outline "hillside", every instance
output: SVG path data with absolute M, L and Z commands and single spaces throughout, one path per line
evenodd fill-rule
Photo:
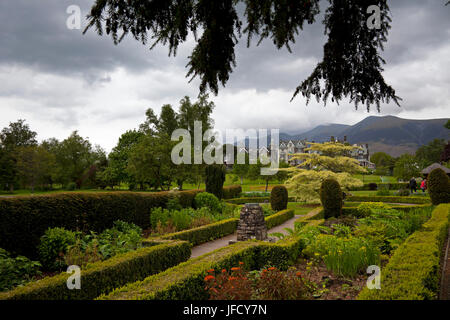
M 329 141 L 330 137 L 334 136 L 342 139 L 345 135 L 350 143 L 368 143 L 371 154 L 380 151 L 385 152 L 393 156 L 398 156 L 404 153 L 414 153 L 420 146 L 428 143 L 436 138 L 448 140 L 450 137 L 449 130 L 443 127 L 448 119 L 413 120 L 400 118 L 393 116 L 370 116 L 352 126 L 338 124 L 322 125 L 301 134 L 295 135 L 283 135 L 283 140 L 286 136 L 289 139 L 306 139 L 310 141 Z

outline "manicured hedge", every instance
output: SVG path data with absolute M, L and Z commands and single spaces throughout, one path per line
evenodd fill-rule
M 238 204 L 255 203 L 269 203 L 270 201 L 270 197 L 244 197 L 240 198 L 235 198 L 226 200 L 226 202 L 234 204 Z M 289 197 L 288 200 L 290 202 L 294 202 L 295 200 L 295 198 L 293 197 Z
M 64 272 L 58 275 L 40 280 L 4 293 L 0 293 L 0 300 L 48 300 L 79 299 L 92 299 L 128 283 L 143 279 L 153 274 L 156 274 L 189 259 L 191 253 L 189 244 L 184 241 L 173 241 L 170 243 L 162 244 L 139 249 L 135 251 L 113 257 L 105 261 L 91 264 L 85 270 L 81 270 L 81 289 L 68 290 L 66 282 L 70 275 Z
M 47 195 L 0 198 L 0 247 L 14 254 L 26 256 L 33 259 L 37 258 L 36 248 L 39 243 L 40 238 L 48 228 L 60 227 L 70 230 L 92 231 L 100 232 L 113 226 L 113 221 L 120 220 L 133 223 L 145 229 L 149 227 L 151 209 L 157 207 L 165 207 L 169 198 L 177 197 L 182 207 L 192 207 L 196 194 L 204 190 L 174 191 L 150 193 L 138 192 L 110 192 L 62 193 Z M 236 195 L 241 186 L 230 186 L 223 192 Z
M 400 203 L 423 204 L 425 204 L 430 203 L 430 199 L 426 197 L 410 197 L 388 196 L 349 196 L 344 200 L 351 202 L 377 202 Z
M 237 198 L 241 196 L 242 191 L 242 187 L 239 185 L 233 185 L 231 186 L 223 187 L 223 199 L 228 199 Z
M 363 300 L 421 300 L 436 299 L 439 285 L 440 274 L 439 269 L 443 245 L 449 228 L 450 212 L 450 204 L 441 204 L 433 211 L 431 219 L 425 223 L 422 228 L 411 235 L 400 247 L 396 249 L 394 254 L 386 266 L 381 272 L 381 290 L 374 289 L 370 290 L 366 288 L 359 294 L 358 299 Z
M 393 209 L 405 211 L 409 211 L 411 210 L 418 209 L 430 206 L 430 204 L 420 204 L 416 205 L 405 205 L 389 206 Z M 342 214 L 345 215 L 349 215 L 358 216 L 358 207 L 352 207 L 354 206 L 350 207 L 343 207 L 342 210 Z
M 294 217 L 294 210 L 290 209 L 286 209 L 269 216 L 265 218 L 267 229 L 270 229 L 276 226 L 280 225 L 286 221 Z
M 409 183 L 376 183 L 377 189 L 381 189 L 396 190 L 408 188 Z M 370 185 L 374 183 L 367 183 L 360 187 L 355 187 L 350 189 L 350 191 L 367 191 L 372 190 Z
M 239 219 L 235 218 L 224 220 L 214 223 L 191 229 L 169 234 L 162 236 L 161 239 L 172 239 L 185 240 L 189 242 L 193 245 L 197 245 L 234 233 L 236 230 Z
M 221 248 L 186 262 L 160 273 L 118 289 L 107 295 L 103 295 L 98 299 L 107 300 L 125 300 L 134 299 L 157 300 L 201 300 L 208 299 L 208 295 L 204 288 L 205 286 L 204 279 L 209 269 L 219 270 L 238 266 L 238 262 L 244 262 L 244 266 L 250 270 L 259 269 L 267 265 L 275 266 L 281 269 L 285 269 L 296 261 L 304 247 L 303 241 L 297 238 L 293 238 L 273 243 L 269 243 L 258 241 L 253 241 L 241 242 Z

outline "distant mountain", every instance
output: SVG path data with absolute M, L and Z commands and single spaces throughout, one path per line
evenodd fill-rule
M 336 136 L 334 137 L 340 136 L 342 132 L 350 127 L 349 125 L 339 124 L 328 124 L 326 125 L 320 125 L 311 130 L 298 134 L 292 135 L 280 133 L 280 140 L 296 140 L 305 139 L 309 141 L 321 142 L 325 141 L 329 141 L 331 136 Z
M 393 156 L 398 156 L 405 153 L 413 153 L 421 146 L 437 138 L 446 140 L 450 138 L 449 130 L 443 127 L 449 118 L 442 119 L 416 120 L 405 119 L 393 116 L 370 116 L 352 126 L 339 124 L 321 125 L 311 130 L 298 135 L 292 135 L 280 134 L 280 139 L 284 140 L 305 139 L 318 142 L 329 141 L 331 135 L 342 140 L 345 135 L 350 143 L 368 143 L 371 154 L 380 151 L 385 152 Z

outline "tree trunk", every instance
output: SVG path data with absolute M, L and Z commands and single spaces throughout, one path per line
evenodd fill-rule
M 266 181 L 265 192 L 269 191 L 268 190 L 268 184 L 269 180 L 267 178 Z
M 241 186 L 243 183 L 243 176 L 240 177 L 241 182 Z

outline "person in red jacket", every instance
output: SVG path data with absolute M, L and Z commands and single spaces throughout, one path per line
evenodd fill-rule
M 421 182 L 421 186 L 420 186 L 423 192 L 425 192 L 426 188 L 427 188 L 426 179 L 425 179 Z

